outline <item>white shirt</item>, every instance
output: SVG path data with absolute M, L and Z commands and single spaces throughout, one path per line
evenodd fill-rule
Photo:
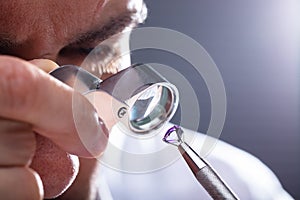
M 177 200 L 187 199 L 191 200 L 195 199 L 212 199 L 197 181 L 176 148 L 161 141 L 166 129 L 173 125 L 169 124 L 159 133 L 148 136 L 137 137 L 126 131 L 115 126 L 110 136 L 110 143 L 101 160 L 102 163 L 100 195 L 102 200 L 112 199 L 129 200 L 164 200 L 168 199 Z M 241 200 L 256 200 L 293 199 L 282 187 L 279 181 L 271 170 L 255 157 L 222 141 L 218 141 L 212 149 L 206 159 Z M 199 133 L 184 129 L 187 138 L 193 138 L 188 142 L 190 146 L 200 154 L 201 147 L 208 138 L 204 135 Z

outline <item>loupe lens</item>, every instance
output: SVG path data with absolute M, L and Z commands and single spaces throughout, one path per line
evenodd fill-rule
M 176 102 L 173 89 L 171 87 L 168 83 L 160 83 L 162 84 L 157 83 L 157 84 L 152 85 L 145 90 L 140 93 L 137 99 L 133 105 L 130 110 L 129 117 L 129 122 L 132 129 L 137 132 L 147 132 L 154 129 L 158 127 L 163 123 L 170 117 L 173 115 L 174 110 Z

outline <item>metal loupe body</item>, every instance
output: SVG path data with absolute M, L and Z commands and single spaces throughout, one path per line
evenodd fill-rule
M 54 70 L 50 74 L 65 83 L 73 87 L 77 91 L 84 95 L 88 95 L 99 91 L 103 91 L 112 96 L 115 102 L 111 108 L 116 120 L 122 122 L 122 124 L 130 130 L 137 133 L 146 133 L 160 127 L 173 116 L 178 106 L 178 91 L 176 87 L 170 83 L 156 71 L 148 65 L 142 64 L 135 64 L 115 74 L 103 81 L 82 68 L 72 65 L 63 66 Z

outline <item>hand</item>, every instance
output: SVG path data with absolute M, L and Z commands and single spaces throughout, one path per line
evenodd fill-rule
M 84 157 L 89 157 L 99 155 L 105 148 L 107 141 L 107 130 L 99 119 L 92 105 L 82 96 L 73 91 L 71 88 L 53 78 L 32 64 L 16 58 L 4 56 L 0 56 L 0 192 L 1 198 L 8 199 L 39 199 L 43 198 L 43 189 L 39 175 L 30 168 L 31 161 L 35 153 L 37 138 L 41 138 L 38 144 L 39 149 L 45 150 L 47 145 L 39 145 L 44 143 L 40 141 L 52 141 L 58 152 L 61 151 Z M 64 166 L 63 160 L 55 160 L 57 169 Z M 74 116 L 79 120 L 80 124 L 74 123 Z M 74 108 L 74 98 L 77 101 Z M 50 167 L 44 164 L 43 168 Z M 78 132 L 78 124 L 81 128 Z

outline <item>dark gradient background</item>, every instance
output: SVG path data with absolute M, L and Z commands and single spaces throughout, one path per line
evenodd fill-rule
M 299 103 L 300 73 L 300 1 L 294 0 L 257 0 L 247 1 L 229 0 L 225 1 L 209 0 L 166 0 L 160 1 L 146 0 L 149 10 L 149 16 L 144 26 L 164 27 L 179 31 L 195 39 L 206 49 L 217 65 L 222 75 L 226 89 L 228 105 L 227 116 L 221 139 L 230 143 L 255 155 L 274 171 L 282 183 L 285 189 L 297 199 L 300 199 L 300 135 L 299 118 L 300 108 Z M 154 62 L 166 64 L 178 70 L 193 84 L 198 96 L 201 109 L 201 120 L 198 132 L 206 132 L 210 117 L 210 106 L 209 95 L 202 79 L 185 61 L 169 53 L 150 50 L 136 52 L 133 57 L 133 62 Z M 181 121 L 178 113 L 172 121 L 176 122 Z

